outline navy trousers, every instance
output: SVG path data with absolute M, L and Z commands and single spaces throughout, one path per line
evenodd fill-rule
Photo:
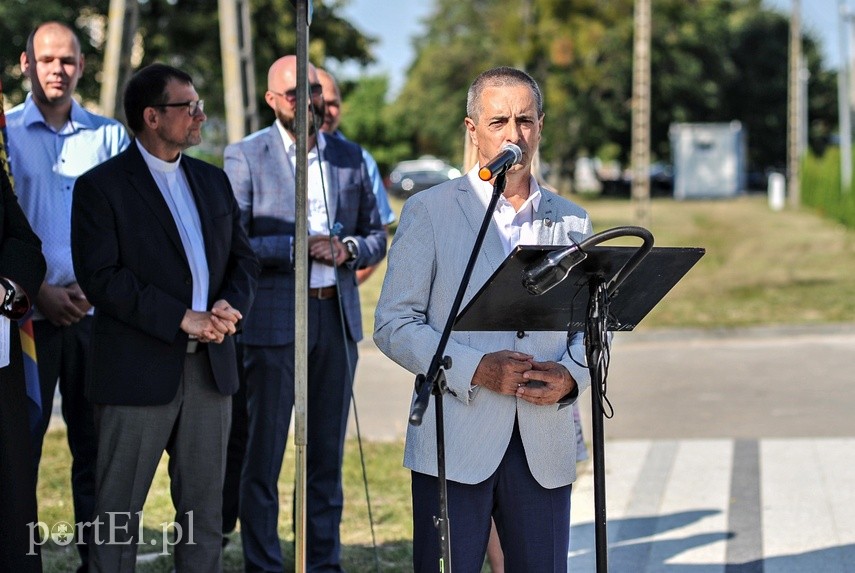
M 529 470 L 518 428 L 516 423 L 510 443 L 496 472 L 485 481 L 472 485 L 447 481 L 448 509 L 452 570 L 456 573 L 478 573 L 482 570 L 491 526 L 491 514 L 495 521 L 505 559 L 505 572 L 510 573 L 532 573 L 567 572 L 571 485 L 548 490 L 539 485 Z M 413 524 L 413 564 L 415 573 L 436 573 L 439 569 L 440 550 L 438 530 L 432 519 L 439 514 L 438 478 L 412 471 Z
M 307 469 L 306 530 L 307 572 L 341 571 L 339 528 L 343 505 L 341 474 L 345 436 L 357 355 L 357 343 L 342 333 L 338 301 L 334 299 L 309 299 L 307 430 Z M 248 416 L 247 444 L 240 486 L 240 519 L 246 571 L 282 572 L 283 561 L 277 529 L 280 502 L 277 482 L 280 475 L 295 396 L 294 377 L 294 344 L 276 347 L 244 345 L 244 354 Z
M 92 405 L 84 396 L 86 367 L 92 320 L 92 316 L 86 316 L 80 321 L 69 326 L 56 326 L 46 319 L 34 320 L 33 325 L 37 356 L 42 405 L 42 419 L 34 445 L 34 480 L 37 478 L 44 436 L 50 423 L 54 395 L 58 383 L 62 400 L 62 414 L 67 427 L 67 438 L 72 457 L 71 484 L 75 523 L 83 523 L 92 521 L 95 504 L 95 472 L 97 456 L 97 439 Z M 81 571 L 86 571 L 88 567 L 88 539 L 91 535 L 91 529 L 85 529 L 82 537 L 75 544 L 82 562 Z

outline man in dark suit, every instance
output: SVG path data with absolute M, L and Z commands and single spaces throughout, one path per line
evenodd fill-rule
M 92 565 L 96 571 L 133 571 L 138 543 L 139 517 L 163 450 L 168 451 L 173 502 L 176 508 L 175 561 L 177 571 L 221 571 L 221 495 L 230 417 L 231 396 L 239 386 L 233 337 L 239 320 L 248 312 L 255 291 L 258 263 L 248 243 L 229 182 L 222 170 L 182 154 L 183 150 L 201 141 L 201 126 L 207 116 L 189 75 L 175 68 L 155 63 L 137 72 L 124 90 L 124 110 L 135 139 L 126 151 L 81 176 L 76 183 L 72 211 L 72 253 L 75 271 L 86 296 L 95 306 L 87 396 L 95 406 L 99 445 L 96 479 L 96 520 L 100 521 L 100 538 L 95 538 Z
M 271 65 L 265 99 L 278 118 L 273 125 L 225 149 L 225 169 L 231 180 L 252 247 L 262 263 L 257 301 L 246 318 L 242 334 L 248 410 L 248 440 L 241 480 L 240 516 L 246 571 L 283 571 L 277 524 L 279 502 L 277 480 L 280 472 L 295 395 L 294 378 L 294 313 L 295 291 L 294 262 L 297 69 L 295 56 L 284 56 Z M 385 256 L 386 240 L 360 146 L 318 132 L 324 116 L 322 92 L 315 68 L 310 65 L 311 114 L 315 120 L 308 141 L 308 211 L 310 274 L 308 309 L 307 484 L 307 566 L 309 571 L 341 571 L 339 531 L 343 502 L 341 475 L 345 432 L 362 325 L 355 269 L 377 263 Z
M 23 317 L 33 301 L 46 272 L 45 260 L 40 249 L 40 240 L 32 230 L 13 192 L 5 171 L 0 163 L 0 285 L 0 327 L 8 332 L 1 343 L 0 356 L 5 356 L 5 360 L 0 360 L 0 571 L 41 572 L 40 555 L 31 538 L 33 533 L 28 524 L 37 522 L 36 489 L 31 470 L 32 446 L 21 344 L 17 324 L 9 321 Z

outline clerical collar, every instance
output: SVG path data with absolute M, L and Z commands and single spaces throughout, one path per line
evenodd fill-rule
M 178 159 L 171 162 L 165 161 L 153 155 L 149 152 L 145 148 L 139 139 L 135 139 L 137 145 L 146 163 L 150 169 L 167 174 L 176 172 L 180 168 L 180 164 L 183 154 L 179 153 Z

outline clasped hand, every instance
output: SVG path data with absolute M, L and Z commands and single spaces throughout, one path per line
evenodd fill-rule
M 576 387 L 576 382 L 564 366 L 554 361 L 538 362 L 532 355 L 508 350 L 486 354 L 482 359 L 473 377 L 473 384 L 485 387 L 497 393 L 512 395 L 534 404 L 541 405 L 555 404 Z
M 348 252 L 338 236 L 318 235 L 312 235 L 308 237 L 308 249 L 310 257 L 323 263 L 332 266 L 339 266 L 345 263 L 348 258 Z
M 38 308 L 47 319 L 55 326 L 69 326 L 78 322 L 87 315 L 92 306 L 77 282 L 64 286 L 51 285 L 45 282 L 41 286 L 36 301 Z
M 214 303 L 211 310 L 206 312 L 187 310 L 181 322 L 180 328 L 192 337 L 197 339 L 201 342 L 212 343 L 221 343 L 225 336 L 235 334 L 237 322 L 242 318 L 242 314 L 225 300 L 221 299 Z

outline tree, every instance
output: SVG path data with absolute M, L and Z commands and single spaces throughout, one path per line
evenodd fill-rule
M 223 93 L 221 53 L 217 13 L 210 0 L 149 0 L 141 4 L 139 33 L 143 40 L 144 53 L 141 66 L 156 61 L 163 61 L 182 68 L 192 75 L 212 114 L 223 115 Z M 258 108 L 262 118 L 262 125 L 272 123 L 273 113 L 263 99 L 267 84 L 267 73 L 271 64 L 281 56 L 295 53 L 296 39 L 295 12 L 290 0 L 253 0 L 250 6 Z M 330 60 L 341 62 L 352 61 L 365 65 L 373 61 L 370 50 L 375 40 L 364 35 L 338 15 L 348 0 L 314 1 L 314 11 L 310 31 L 309 57 L 312 62 L 320 67 Z
M 546 118 L 542 148 L 544 159 L 560 172 L 569 172 L 578 154 L 614 154 L 626 164 L 630 153 L 633 10 L 633 0 L 498 0 L 493 2 L 440 0 L 423 37 L 416 42 L 417 55 L 401 94 L 393 106 L 395 119 L 403 125 L 415 155 L 426 152 L 458 158 L 461 150 L 463 106 L 468 85 L 477 73 L 495 65 L 513 65 L 527 70 L 539 81 L 544 93 Z M 764 7 L 761 0 L 653 0 L 651 138 L 655 158 L 670 159 L 669 128 L 673 122 L 717 122 L 739 120 L 748 128 L 750 162 L 757 167 L 780 165 L 785 162 L 788 19 Z M 823 70 L 817 42 L 808 34 L 803 38 L 810 72 L 809 104 L 815 142 L 834 125 L 834 74 Z M 425 110 L 430 110 L 430 121 L 425 120 Z
M 463 155 L 465 102 L 469 82 L 479 72 L 496 63 L 498 44 L 492 34 L 484 34 L 483 21 L 491 21 L 484 14 L 495 9 L 494 2 L 487 0 L 473 0 L 467 3 L 456 0 L 438 0 L 434 14 L 428 20 L 425 35 L 416 40 L 416 59 L 407 73 L 407 80 L 388 114 L 412 149 L 409 159 L 418 155 L 429 154 L 444 158 L 454 163 L 461 163 Z
M 363 77 L 356 81 L 340 81 L 339 86 L 342 93 L 342 121 L 341 128 L 347 137 L 357 142 L 368 150 L 378 163 L 381 173 L 388 173 L 396 162 L 408 157 L 410 149 L 405 136 L 399 126 L 390 119 L 388 106 L 385 101 L 389 83 L 387 76 Z
M 72 27 L 78 35 L 85 60 L 84 75 L 78 85 L 78 91 L 85 100 L 92 101 L 97 100 L 100 90 L 98 79 L 102 61 L 101 52 L 104 46 L 103 23 L 109 0 L 4 0 L 0 5 L 0 49 L 0 71 L 2 75 L 6 103 L 13 104 L 23 101 L 27 90 L 26 81 L 19 66 L 20 55 L 25 49 L 28 36 L 35 27 L 42 22 L 54 20 L 62 22 Z
M 214 116 L 223 114 L 223 93 L 221 53 L 216 3 L 209 0 L 147 0 L 139 2 L 140 16 L 138 29 L 139 49 L 135 63 L 140 66 L 159 61 L 180 67 L 191 74 L 199 92 L 206 101 L 206 112 Z M 8 102 L 20 102 L 25 94 L 18 60 L 29 33 L 36 24 L 48 20 L 58 20 L 76 27 L 86 60 L 86 69 L 78 90 L 86 101 L 96 101 L 99 95 L 98 74 L 102 64 L 109 0 L 8 0 L 0 4 L 0 35 L 5 41 L 0 44 L 0 60 L 3 64 L 4 88 Z M 265 122 L 273 122 L 273 115 L 263 100 L 268 68 L 276 58 L 295 51 L 296 37 L 294 9 L 289 0 L 253 0 L 251 7 L 255 68 L 260 109 Z M 371 47 L 375 40 L 363 34 L 339 15 L 348 0 L 315 0 L 313 21 L 310 32 L 310 59 L 319 66 L 330 60 L 341 62 L 352 61 L 364 65 L 372 62 Z

